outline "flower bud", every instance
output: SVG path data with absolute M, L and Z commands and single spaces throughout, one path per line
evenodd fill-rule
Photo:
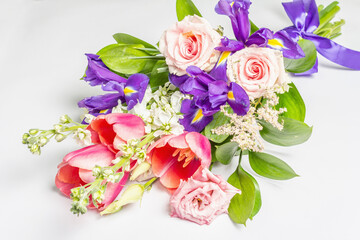
M 40 131 L 37 129 L 30 129 L 29 131 L 30 135 L 35 135 Z
M 130 179 L 132 181 L 136 180 L 139 176 L 145 173 L 150 169 L 151 165 L 147 162 L 143 162 L 140 164 L 132 171 Z
M 65 124 L 70 123 L 70 119 L 71 120 L 69 116 L 68 115 L 64 115 L 60 117 L 60 122 L 61 124 Z
M 110 204 L 105 210 L 100 213 L 102 215 L 111 214 L 120 211 L 123 206 L 132 203 L 136 202 L 141 199 L 145 190 L 145 186 L 138 184 L 134 184 L 127 187 L 127 188 L 121 196 L 120 199 Z
M 42 136 L 40 136 L 38 140 L 38 145 L 41 147 L 45 146 L 48 142 L 48 139 L 46 137 Z
M 31 153 L 35 154 L 40 155 L 41 151 L 40 150 L 40 146 L 36 144 L 32 144 L 34 145 L 31 145 L 30 149 Z
M 55 131 L 58 133 L 62 131 L 63 130 L 63 126 L 59 124 L 56 124 L 53 126 Z
M 28 133 L 24 133 L 22 137 L 23 141 L 27 141 L 27 140 L 30 136 Z
M 65 135 L 61 134 L 56 134 L 55 139 L 58 143 L 59 142 L 63 141 L 66 137 Z

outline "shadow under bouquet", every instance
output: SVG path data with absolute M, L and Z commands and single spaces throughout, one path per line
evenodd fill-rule
M 229 17 L 234 37 L 223 36 L 223 27 L 213 28 L 190 0 L 176 0 L 176 8 L 178 21 L 164 32 L 156 46 L 124 33 L 118 33 L 113 36 L 116 42 L 101 49 L 95 54 L 86 54 L 88 64 L 83 81 L 91 86 L 99 86 L 106 94 L 82 99 L 77 106 L 87 109 L 84 118 L 77 122 L 65 114 L 50 130 L 31 129 L 23 135 L 23 141 L 33 154 L 40 154 L 42 148 L 53 138 L 59 143 L 71 135 L 83 148 L 67 154 L 59 165 L 55 181 L 57 188 L 66 196 L 72 199 L 71 212 L 78 215 L 86 213 L 88 209 L 97 209 L 102 216 L 120 211 L 125 205 L 139 201 L 157 179 L 170 193 L 170 215 L 200 224 L 210 224 L 216 216 L 226 212 L 235 223 L 244 224 L 258 213 L 261 207 L 260 189 L 256 179 L 242 168 L 242 159 L 246 157 L 255 173 L 263 177 L 276 180 L 287 180 L 298 176 L 290 166 L 275 156 L 265 153 L 263 141 L 282 146 L 292 146 L 308 141 L 313 129 L 305 123 L 305 104 L 297 88 L 291 81 L 290 76 L 314 74 L 318 71 L 317 52 L 331 61 L 348 68 L 360 70 L 360 53 L 346 48 L 332 41 L 340 34 L 344 20 L 332 21 L 340 9 L 337 1 L 325 7 L 312 0 L 295 0 L 282 4 L 293 25 L 276 32 L 266 28 L 258 28 L 249 18 L 250 0 L 220 0 L 215 7 L 215 13 Z M 232 161 L 238 161 L 238 168 L 226 181 L 223 176 L 213 174 L 210 170 L 220 164 L 228 165 Z

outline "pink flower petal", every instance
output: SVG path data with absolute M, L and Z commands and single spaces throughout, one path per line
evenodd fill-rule
M 79 177 L 79 168 L 71 166 L 67 164 L 65 165 L 63 165 L 59 170 L 57 174 L 57 179 L 58 177 L 59 181 L 66 183 L 77 183 L 81 182 L 81 179 Z
M 129 172 L 125 172 L 125 173 L 122 179 L 117 183 L 108 183 L 105 193 L 105 198 L 103 201 L 101 205 L 103 205 L 99 208 L 99 212 L 103 210 L 110 204 L 114 201 L 121 191 L 126 183 L 129 177 Z
M 209 141 L 206 137 L 199 133 L 195 132 L 191 132 L 187 134 L 186 134 L 185 138 L 190 148 L 201 161 L 201 166 L 208 169 L 211 163 L 211 145 Z
M 79 186 L 85 184 L 85 183 L 81 181 L 82 182 L 76 183 L 67 183 L 63 182 L 59 179 L 59 175 L 57 173 L 55 180 L 55 184 L 60 191 L 65 195 L 68 197 L 70 197 L 71 189 Z
M 83 182 L 84 181 L 86 183 L 90 183 L 94 181 L 95 181 L 95 177 L 93 175 L 92 170 L 80 169 L 79 170 L 79 176 Z
M 111 163 L 115 158 L 115 154 L 111 151 L 105 146 L 100 144 L 96 144 L 96 145 L 89 146 L 75 151 L 70 153 L 65 156 L 63 161 L 68 163 L 69 165 L 80 168 L 84 169 L 91 170 L 97 165 L 102 167 L 107 166 L 109 166 Z
M 150 153 L 155 147 L 158 148 L 164 147 L 170 139 L 171 139 L 176 135 L 167 135 L 165 136 L 164 136 L 160 139 L 154 143 L 148 148 L 147 152 Z
M 109 124 L 113 124 L 113 130 L 117 135 L 119 137 L 126 142 L 131 139 L 139 139 L 144 136 L 145 132 L 145 125 L 141 118 L 137 116 L 130 114 L 110 114 L 106 116 L 106 119 Z
M 98 133 L 100 141 L 104 144 L 107 145 L 112 145 L 115 137 L 116 135 L 113 129 L 112 125 L 109 124 L 104 117 L 106 115 L 100 115 L 91 122 L 90 125 L 93 130 Z
M 159 177 L 162 184 L 167 188 L 178 188 L 181 179 L 185 180 L 192 176 L 196 172 L 200 166 L 200 161 L 195 159 L 190 162 L 184 169 L 184 161 L 179 162 L 177 156 L 173 157 L 172 155 L 176 149 L 166 145 L 165 147 L 159 148 L 154 148 L 152 156 L 152 169 L 155 176 Z
M 172 139 L 169 140 L 168 144 L 173 147 L 176 148 L 180 148 L 182 149 L 189 148 L 189 147 L 185 139 L 185 136 L 189 133 L 184 133 L 180 135 L 172 138 Z

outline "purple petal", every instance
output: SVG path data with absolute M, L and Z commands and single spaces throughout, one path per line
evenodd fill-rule
M 86 77 L 84 77 L 84 80 L 88 82 L 91 86 L 102 85 L 100 84 L 105 84 L 109 81 L 121 82 L 125 82 L 127 80 L 126 79 L 116 74 L 109 70 L 106 66 L 101 60 L 98 55 L 92 54 L 84 54 L 87 56 L 88 60 L 88 67 L 86 71 Z
M 234 40 L 231 40 L 226 37 L 223 37 L 221 40 L 221 46 L 216 48 L 215 49 L 219 51 L 226 51 L 235 52 L 240 50 L 244 48 L 244 44 L 242 42 Z
M 248 96 L 244 89 L 236 83 L 232 82 L 230 85 L 230 89 L 231 89 L 228 93 L 228 102 L 231 107 L 235 113 L 242 116 L 247 114 L 250 105 L 250 101 Z
M 128 79 L 125 86 L 124 90 L 124 94 L 125 98 L 128 108 L 128 110 L 131 110 L 138 102 L 141 103 L 143 99 L 145 92 L 149 82 L 149 77 L 144 74 L 132 74 Z
M 236 39 L 244 43 L 248 39 L 250 32 L 250 23 L 248 15 L 249 14 L 248 10 L 251 4 L 250 0 L 234 0 L 236 1 L 228 0 L 220 0 L 216 6 L 215 10 L 218 14 L 227 16 L 230 18 L 233 29 L 234 34 Z
M 182 103 L 181 112 L 184 114 L 184 118 L 179 120 L 179 121 L 184 127 L 186 131 L 193 132 L 200 132 L 213 120 L 213 116 L 204 116 L 201 109 L 196 107 L 194 103 L 195 102 L 188 99 L 184 99 Z
M 266 28 L 261 28 L 250 36 L 246 43 L 247 46 L 258 45 L 256 46 L 262 47 L 266 47 L 267 43 L 268 43 L 268 39 L 272 39 L 273 37 L 273 32 L 270 30 Z
M 78 106 L 81 108 L 86 108 L 88 109 L 90 113 L 98 113 L 101 111 L 110 109 L 118 105 L 118 100 L 123 100 L 120 98 L 122 98 L 121 94 L 117 93 L 110 93 L 112 94 L 108 94 L 90 97 L 82 100 L 78 102 Z
M 297 59 L 305 57 L 305 54 L 297 42 L 293 41 L 292 39 L 286 31 L 282 30 L 274 34 L 274 38 L 268 41 L 268 47 L 275 49 L 281 50 L 283 53 L 284 57 L 292 59 Z

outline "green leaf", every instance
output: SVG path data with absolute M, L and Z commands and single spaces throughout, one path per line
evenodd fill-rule
M 251 34 L 252 34 L 260 29 L 250 20 L 251 28 Z
M 264 177 L 277 180 L 286 180 L 291 179 L 297 176 L 298 176 L 290 166 L 283 161 L 276 157 L 266 153 L 260 153 L 250 152 L 249 157 L 249 161 L 252 168 L 256 173 Z
M 123 44 L 131 44 L 129 45 L 135 44 L 139 44 L 146 48 L 157 49 L 154 46 L 142 40 L 127 34 L 123 33 L 117 33 L 113 35 L 113 38 L 118 42 L 116 43 Z
M 240 165 L 239 165 L 236 171 L 229 177 L 228 182 L 235 187 L 241 190 L 241 194 L 236 194 L 231 200 L 228 210 L 230 218 L 236 223 L 246 225 L 246 221 L 251 217 L 254 209 L 255 203 L 255 186 L 252 179 L 249 174 L 244 171 Z
M 305 104 L 299 92 L 294 84 L 295 83 L 289 83 L 290 87 L 289 91 L 283 94 L 279 95 L 279 102 L 276 106 L 277 109 L 282 108 L 286 108 L 287 110 L 285 113 L 281 114 L 281 116 L 294 119 L 299 121 L 304 122 L 305 118 L 306 110 Z
M 246 171 L 246 173 L 251 179 L 254 185 L 255 189 L 255 201 L 253 210 L 249 218 L 252 220 L 257 214 L 260 210 L 262 205 L 262 201 L 261 197 L 260 188 L 258 184 L 258 183 L 255 178 L 248 173 Z
M 291 146 L 300 144 L 306 142 L 310 137 L 312 133 L 312 127 L 310 127 L 306 124 L 297 120 L 289 118 L 283 117 L 279 117 L 279 122 L 284 121 L 284 127 L 282 131 L 275 128 L 270 124 L 264 121 L 259 121 L 263 128 L 260 132 L 263 139 L 270 143 L 281 146 Z
M 159 69 L 161 69 L 167 66 L 164 60 L 159 60 L 161 61 L 157 61 L 151 73 L 150 80 L 150 84 L 152 91 L 156 91 L 159 87 L 159 86 L 163 86 L 167 81 L 168 83 L 168 78 L 169 72 L 167 71 L 163 72 L 159 72 Z
M 176 3 L 176 9 L 178 21 L 179 21 L 183 20 L 186 16 L 191 15 L 197 15 L 201 17 L 203 17 L 202 16 L 199 11 L 191 0 L 177 0 Z
M 149 61 L 155 61 L 150 59 L 131 59 L 133 58 L 150 56 L 143 51 L 135 49 L 138 47 L 144 47 L 141 45 L 132 45 L 114 44 L 111 45 L 107 46 L 102 49 L 97 53 L 100 57 L 104 64 L 112 70 L 119 73 L 126 74 L 132 74 L 141 72 Z
M 334 1 L 325 8 L 320 11 L 319 10 L 319 15 L 320 25 L 319 23 L 318 29 L 319 29 L 323 28 L 326 24 L 330 22 L 340 10 L 340 7 L 338 6 L 336 6 L 340 3 L 336 1 Z
M 296 59 L 292 59 L 284 58 L 285 69 L 289 72 L 294 73 L 302 73 L 307 71 L 311 69 L 315 64 L 317 57 L 317 52 L 315 46 L 311 41 L 303 39 L 300 39 L 298 43 L 303 50 L 305 54 L 305 58 Z
M 238 144 L 234 142 L 229 142 L 222 145 L 218 146 L 215 152 L 216 160 L 225 165 L 229 164 L 233 158 L 235 154 L 239 148 Z
M 210 140 L 216 143 L 221 143 L 225 141 L 228 137 L 230 135 L 219 135 L 213 134 L 211 130 L 214 129 L 215 129 L 223 125 L 228 123 L 230 120 L 230 118 L 224 115 L 225 114 L 219 111 L 215 115 L 214 113 L 214 118 L 212 122 L 211 122 L 205 127 L 204 131 L 204 135 Z

